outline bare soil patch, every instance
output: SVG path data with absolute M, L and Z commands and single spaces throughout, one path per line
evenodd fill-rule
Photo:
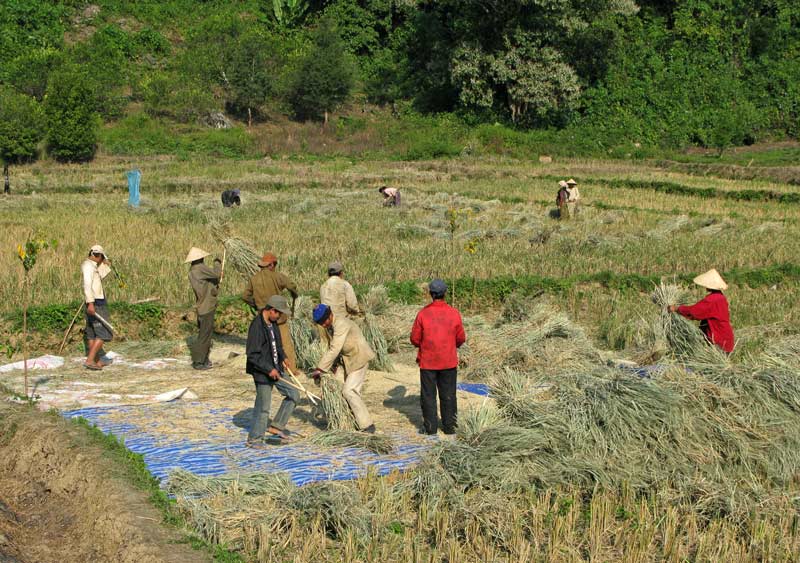
M 0 561 L 29 563 L 105 561 L 146 563 L 167 562 L 193 562 L 210 560 L 207 555 L 184 544 L 181 533 L 162 524 L 162 514 L 149 503 L 145 492 L 138 490 L 123 478 L 124 468 L 118 467 L 84 430 L 58 417 L 26 407 L 0 403 Z

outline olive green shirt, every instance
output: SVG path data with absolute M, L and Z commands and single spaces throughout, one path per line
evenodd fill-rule
M 189 270 L 189 280 L 196 297 L 196 307 L 198 315 L 204 315 L 210 313 L 215 310 L 217 303 L 221 271 L 221 264 L 219 260 L 215 260 L 213 269 L 202 263 L 193 264 Z
M 297 286 L 283 273 L 271 270 L 267 268 L 263 268 L 249 280 L 242 297 L 245 302 L 259 310 L 263 309 L 271 296 L 276 295 L 280 295 L 284 290 L 288 290 L 294 300 L 298 295 Z M 289 318 L 284 314 L 282 314 L 276 324 L 285 324 Z
M 330 371 L 337 359 L 341 356 L 346 372 L 352 373 L 366 366 L 375 356 L 360 329 L 352 320 L 334 315 L 333 323 L 327 330 L 323 331 L 323 339 L 328 347 L 318 364 L 318 369 L 325 371 Z

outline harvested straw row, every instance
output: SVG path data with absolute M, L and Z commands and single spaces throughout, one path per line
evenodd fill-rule
M 249 495 L 262 495 L 267 494 L 276 498 L 287 496 L 294 486 L 287 473 L 262 473 L 232 474 L 216 477 L 202 477 L 182 469 L 176 469 L 170 474 L 167 484 L 167 491 L 177 496 L 202 497 L 228 492 Z
M 362 432 L 347 430 L 330 430 L 325 432 L 319 433 L 309 438 L 308 442 L 314 444 L 331 447 L 352 447 L 365 449 L 377 454 L 387 454 L 392 452 L 394 448 L 394 442 L 390 437 L 377 434 L 369 434 Z

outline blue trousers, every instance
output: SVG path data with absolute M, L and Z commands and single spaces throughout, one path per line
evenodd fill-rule
M 275 382 L 262 384 L 256 382 L 256 396 L 253 411 L 253 417 L 251 426 L 248 436 L 248 441 L 257 440 L 263 437 L 270 423 L 269 417 L 270 413 L 272 390 L 274 386 L 284 397 L 282 402 L 276 414 L 271 421 L 271 426 L 284 431 L 289 418 L 300 399 L 298 391 L 282 381 Z

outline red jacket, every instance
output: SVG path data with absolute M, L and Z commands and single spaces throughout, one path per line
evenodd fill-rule
M 457 348 L 464 344 L 466 337 L 461 317 L 458 311 L 442 300 L 436 300 L 425 307 L 418 313 L 412 328 L 410 339 L 411 343 L 418 348 L 417 361 L 421 369 L 438 370 L 457 368 L 458 363 Z
M 700 327 L 709 341 L 729 353 L 733 351 L 734 345 L 734 334 L 730 322 L 729 305 L 725 295 L 717 290 L 709 293 L 706 297 L 694 305 L 690 306 L 685 305 L 678 307 L 677 312 L 690 319 L 701 321 Z

